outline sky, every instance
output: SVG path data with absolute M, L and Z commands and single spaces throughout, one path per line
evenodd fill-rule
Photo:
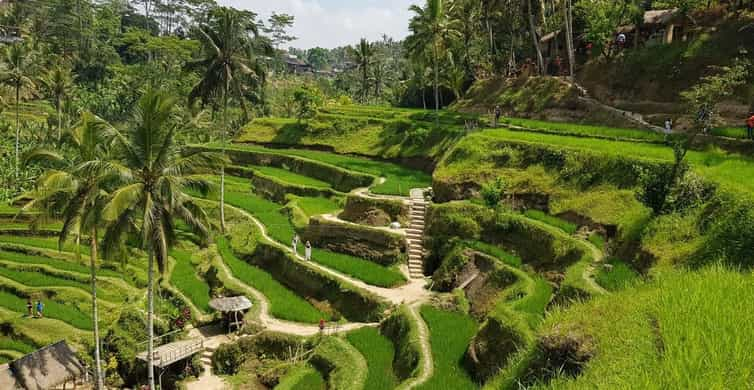
M 252 10 L 265 19 L 273 12 L 295 15 L 295 23 L 291 31 L 298 39 L 288 46 L 304 49 L 315 47 L 333 48 L 357 43 L 361 37 L 377 41 L 384 33 L 396 39 L 403 39 L 408 33 L 408 23 L 410 16 L 408 9 L 411 4 L 420 3 L 420 0 L 218 0 L 219 4 L 232 6 L 236 8 Z

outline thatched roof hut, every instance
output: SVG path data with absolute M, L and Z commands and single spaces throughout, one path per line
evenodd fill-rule
M 84 376 L 85 370 L 72 348 L 65 341 L 61 341 L 45 347 L 0 367 L 0 389 L 47 390 Z
M 237 311 L 242 311 L 250 309 L 252 306 L 252 304 L 247 297 L 243 296 L 237 296 L 235 297 L 228 297 L 214 298 L 209 302 L 209 306 L 213 309 L 217 311 L 225 313 Z

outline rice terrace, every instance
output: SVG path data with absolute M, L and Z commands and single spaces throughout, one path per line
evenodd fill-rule
M 0 2 L 0 367 L 0 390 L 94 389 L 191 390 L 753 389 L 754 377 L 754 0 L 387 0 L 379 2 L 360 0 L 16 0 Z

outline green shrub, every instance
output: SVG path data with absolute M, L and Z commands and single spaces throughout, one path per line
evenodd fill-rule
M 420 340 L 417 325 L 413 320 L 406 307 L 402 306 L 394 313 L 383 322 L 380 326 L 381 333 L 391 341 L 395 351 L 393 364 L 392 364 L 395 374 L 400 381 L 416 376 L 421 368 L 422 360 L 422 355 L 420 349 Z
M 333 390 L 347 390 L 364 388 L 368 372 L 367 364 L 364 358 L 356 349 L 343 339 L 336 337 L 326 337 L 316 346 L 310 358 L 310 362 L 327 380 L 328 385 L 327 388 Z
M 244 354 L 240 347 L 237 343 L 227 343 L 219 346 L 212 355 L 212 366 L 213 370 L 216 374 L 227 375 L 232 375 L 237 373 L 245 359 Z

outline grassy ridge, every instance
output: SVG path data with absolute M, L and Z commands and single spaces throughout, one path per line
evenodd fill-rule
M 18 269 L 12 269 L 5 267 L 0 267 L 0 276 L 4 277 L 29 287 L 68 287 L 77 288 L 88 293 L 90 290 L 90 284 L 87 282 L 56 276 L 44 273 L 41 269 L 28 270 Z M 98 286 L 97 291 L 98 296 L 104 299 L 115 301 L 120 300 L 121 296 L 119 291 L 114 291 L 102 288 L 102 284 Z
M 248 167 L 264 175 L 274 177 L 284 182 L 304 186 L 320 189 L 327 189 L 332 187 L 329 183 L 306 176 L 295 173 L 285 169 L 267 166 L 253 166 Z
M 574 224 L 564 220 L 547 214 L 539 210 L 532 209 L 524 211 L 524 215 L 529 218 L 540 221 L 552 226 L 560 229 L 564 231 L 569 234 L 574 234 L 577 230 L 578 227 Z
M 60 320 L 69 324 L 76 328 L 89 331 L 93 329 L 91 316 L 80 311 L 70 305 L 63 304 L 50 300 L 43 300 L 45 317 Z M 26 300 L 8 292 L 0 290 L 0 306 L 8 309 L 14 312 L 23 314 L 27 313 Z M 36 319 L 30 318 L 29 321 L 33 321 Z M 36 301 L 32 302 L 36 305 Z
M 317 323 L 322 318 L 329 318 L 326 314 L 318 310 L 308 302 L 284 286 L 263 270 L 247 263 L 236 257 L 231 250 L 227 241 L 223 236 L 216 239 L 218 249 L 224 261 L 229 267 L 234 276 L 243 282 L 259 291 L 266 297 L 270 304 L 270 312 L 274 317 L 286 320 L 308 323 Z
M 664 142 L 666 135 L 659 133 L 645 130 L 616 128 L 603 126 L 599 126 L 543 121 L 519 118 L 502 118 L 501 123 L 524 128 L 531 131 L 540 131 L 557 134 L 611 139 L 620 140 L 634 140 L 654 142 Z
M 52 250 L 59 250 L 58 239 L 54 237 L 17 236 L 17 235 L 2 234 L 0 237 L 0 242 L 7 243 L 16 244 Z M 89 247 L 85 245 L 78 247 L 73 243 L 65 243 L 63 247 L 63 251 L 68 252 L 75 253 L 80 250 L 81 254 L 89 255 Z
M 392 342 L 381 334 L 377 328 L 366 327 L 354 331 L 347 334 L 346 338 L 366 358 L 368 369 L 368 373 L 365 385 L 364 390 L 392 390 L 397 386 L 398 381 L 392 367 L 395 352 Z
M 181 250 L 173 249 L 170 254 L 175 260 L 175 265 L 170 278 L 170 283 L 174 286 L 201 310 L 206 313 L 210 311 L 209 303 L 210 297 L 210 289 L 208 284 L 198 276 L 192 262 L 191 254 Z
M 393 287 L 404 283 L 406 279 L 400 271 L 392 267 L 385 267 L 370 261 L 348 255 L 313 248 L 312 253 L 312 260 L 333 269 L 344 273 L 371 285 L 383 287 Z
M 362 158 L 319 151 L 292 149 L 271 149 L 253 145 L 231 145 L 229 149 L 246 150 L 286 155 L 310 159 L 349 170 L 368 174 L 377 177 L 386 177 L 385 183 L 372 187 L 371 191 L 378 194 L 399 195 L 408 195 L 411 188 L 425 188 L 431 185 L 431 176 L 423 172 L 406 168 L 396 164 Z
M 17 351 L 26 354 L 30 353 L 37 349 L 35 346 L 31 345 L 26 342 L 19 340 L 6 336 L 0 336 L 0 350 L 6 350 Z
M 458 390 L 478 388 L 462 365 L 462 359 L 469 345 L 471 339 L 477 331 L 478 325 L 473 319 L 463 314 L 444 311 L 428 306 L 422 306 L 421 315 L 427 323 L 430 333 L 430 340 L 434 365 L 434 372 L 429 381 L 417 388 L 430 390 L 439 389 L 451 389 Z
M 286 375 L 281 378 L 279 384 L 273 389 L 278 390 L 325 390 L 327 387 L 324 379 L 321 373 L 309 365 L 302 365 L 291 369 Z
M 0 249 L 0 259 L 16 263 L 27 264 L 32 264 L 47 265 L 60 270 L 84 274 L 89 275 L 90 271 L 90 267 L 80 263 L 47 257 L 43 256 L 29 255 L 17 252 L 9 251 Z M 100 276 L 105 276 L 119 278 L 123 275 L 122 274 L 113 270 L 105 269 L 98 269 L 96 273 Z

